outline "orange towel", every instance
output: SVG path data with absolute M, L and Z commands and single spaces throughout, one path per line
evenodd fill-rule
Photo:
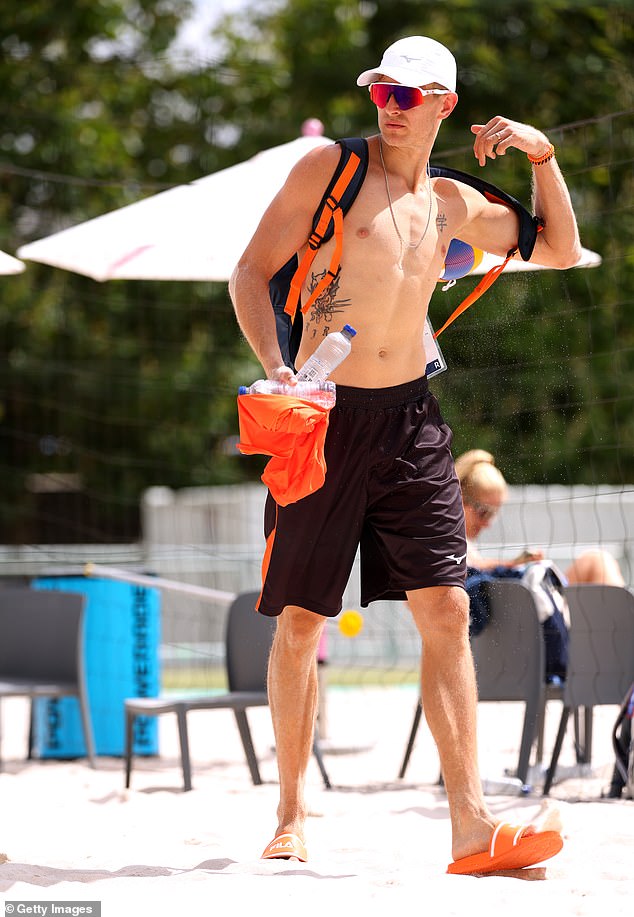
M 327 469 L 324 454 L 324 445 L 329 419 L 329 409 L 292 396 L 256 393 L 238 396 L 238 410 L 240 430 L 240 441 L 237 447 L 243 454 L 262 454 L 272 456 L 261 478 L 278 504 L 284 506 L 297 501 L 319 489 L 323 485 Z

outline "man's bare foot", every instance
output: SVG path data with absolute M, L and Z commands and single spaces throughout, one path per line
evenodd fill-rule
M 452 845 L 452 857 L 456 860 L 479 853 L 488 849 L 496 824 L 496 820 L 493 816 L 489 815 L 479 820 L 474 822 L 469 831 L 464 830 L 460 838 L 454 837 Z
M 491 838 L 496 826 L 497 820 L 490 816 L 475 826 L 470 835 L 463 840 L 452 845 L 452 855 L 455 860 L 478 853 L 488 849 Z M 531 823 L 525 826 L 523 836 L 527 837 L 540 832 L 552 831 L 562 834 L 563 824 L 560 811 L 556 804 L 549 800 L 543 800 L 539 811 Z

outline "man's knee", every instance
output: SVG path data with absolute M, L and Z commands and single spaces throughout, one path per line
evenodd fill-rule
M 469 616 L 469 597 L 463 588 L 455 586 L 441 586 L 416 590 L 408 593 L 408 603 L 419 631 L 424 638 L 433 634 L 443 634 L 457 638 L 468 636 Z
M 278 643 L 282 642 L 289 648 L 299 652 L 306 651 L 315 652 L 326 620 L 323 616 L 296 606 L 286 606 L 278 619 L 275 638 Z

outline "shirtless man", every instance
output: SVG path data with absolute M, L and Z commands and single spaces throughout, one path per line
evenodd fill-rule
M 468 634 L 468 601 L 464 588 L 466 545 L 461 499 L 450 450 L 451 434 L 426 383 L 423 334 L 427 308 L 452 237 L 502 256 L 517 244 L 518 220 L 514 213 L 461 183 L 427 176 L 428 161 L 440 126 L 457 104 L 455 59 L 442 44 L 416 35 L 388 47 L 378 68 L 360 74 L 357 85 L 388 84 L 370 90 L 377 107 L 379 134 L 370 138 L 367 179 L 346 218 L 340 273 L 329 292 L 329 304 L 317 302 L 306 316 L 297 365 L 301 366 L 327 332 L 322 314 L 327 309 L 357 330 L 351 353 L 331 377 L 337 383 L 337 405 L 331 412 L 326 446 L 327 478 L 321 490 L 287 507 L 276 506 L 269 495 L 266 512 L 267 560 L 259 612 L 279 616 L 269 669 L 269 692 L 281 782 L 276 835 L 262 856 L 306 859 L 304 783 L 313 737 L 317 695 L 316 650 L 326 617 L 337 616 L 357 547 L 361 543 L 362 605 L 376 599 L 406 599 L 424 643 L 422 692 L 427 721 L 437 744 L 452 823 L 452 871 L 478 872 L 483 851 L 490 871 L 501 866 L 525 867 L 555 854 L 561 846 L 559 835 L 529 826 L 524 835 L 494 842 L 514 849 L 510 857 L 488 856 L 496 825 L 482 797 L 476 750 L 476 687 Z M 293 383 L 293 371 L 283 365 L 268 290 L 269 279 L 297 250 L 303 253 L 317 206 L 339 159 L 339 146 L 327 145 L 309 152 L 294 168 L 267 211 L 231 278 L 230 292 L 241 329 L 270 379 Z M 580 257 L 580 243 L 569 195 L 547 137 L 535 128 L 498 115 L 486 123 L 473 125 L 475 157 L 480 166 L 513 148 L 530 157 L 533 176 L 534 211 L 545 221 L 531 260 L 555 268 L 570 268 Z M 302 295 L 308 295 L 330 259 L 332 240 L 318 251 Z M 535 839 L 552 835 L 549 849 L 535 849 Z

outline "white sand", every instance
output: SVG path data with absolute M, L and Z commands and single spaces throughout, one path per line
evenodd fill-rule
M 3 701 L 3 772 L 0 776 L 0 851 L 8 857 L 0 867 L 0 891 L 6 901 L 101 901 L 103 915 L 171 915 L 273 913 L 287 907 L 328 915 L 411 913 L 466 915 L 511 912 L 515 915 L 629 915 L 634 914 L 634 801 L 601 800 L 600 793 L 608 782 L 612 764 L 610 734 L 616 708 L 596 709 L 592 775 L 565 779 L 554 786 L 549 805 L 558 805 L 564 824 L 565 850 L 548 864 L 545 881 L 524 882 L 508 877 L 471 878 L 445 875 L 450 856 L 450 827 L 445 796 L 437 786 L 438 760 L 427 729 L 423 726 L 404 782 L 396 780 L 416 700 L 412 689 L 332 690 L 328 696 L 328 752 L 325 759 L 335 789 L 325 792 L 315 762 L 309 766 L 308 795 L 311 813 L 307 826 L 308 864 L 259 860 L 260 852 L 273 835 L 278 790 L 268 709 L 254 710 L 250 715 L 265 784 L 253 788 L 230 711 L 199 712 L 190 716 L 195 790 L 183 794 L 173 718 L 161 718 L 161 758 L 142 759 L 134 771 L 131 791 L 123 790 L 123 765 L 120 759 L 100 758 L 94 772 L 84 762 L 24 761 L 28 709 L 23 701 Z M 484 776 L 498 777 L 516 763 L 522 708 L 514 704 L 480 705 L 481 766 Z M 503 819 L 525 821 L 537 817 L 543 801 L 538 792 L 527 797 L 489 796 L 491 809 Z M 550 754 L 560 706 L 552 703 L 547 728 L 546 754 Z M 562 774 L 572 771 L 572 739 L 567 737 L 562 755 Z

